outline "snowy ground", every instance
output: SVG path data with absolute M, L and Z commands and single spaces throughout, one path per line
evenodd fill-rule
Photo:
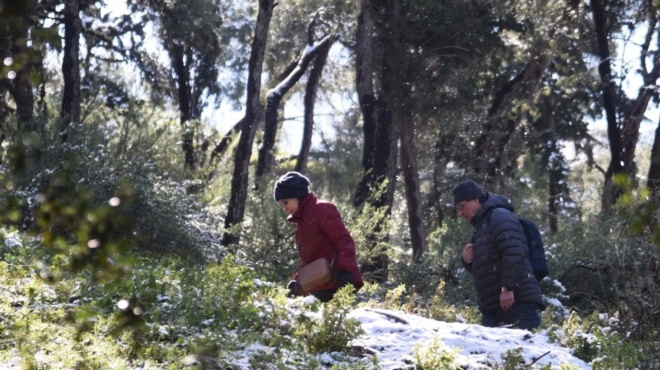
M 486 364 L 501 360 L 501 355 L 516 348 L 522 348 L 522 355 L 527 365 L 534 363 L 535 368 L 549 365 L 554 369 L 560 369 L 562 365 L 578 369 L 591 369 L 589 365 L 571 355 L 570 350 L 551 342 L 543 332 L 535 334 L 523 330 L 500 328 L 486 328 L 479 325 L 440 322 L 401 312 L 377 309 L 361 308 L 352 312 L 350 316 L 359 320 L 366 334 L 353 342 L 353 346 L 363 347 L 366 351 L 377 357 L 383 369 L 399 369 L 411 367 L 416 347 L 426 348 L 433 343 L 434 338 L 448 349 L 458 351 L 455 357 L 458 365 L 466 369 L 487 369 L 493 367 Z
M 573 356 L 569 350 L 549 341 L 544 332 L 533 334 L 524 330 L 500 328 L 486 328 L 479 325 L 443 322 L 424 318 L 398 311 L 370 308 L 358 308 L 350 313 L 349 317 L 359 320 L 365 334 L 351 343 L 352 347 L 357 348 L 368 357 L 377 356 L 379 368 L 385 370 L 414 369 L 415 351 L 426 352 L 427 347 L 439 344 L 441 348 L 454 353 L 456 364 L 462 369 L 491 369 L 495 363 L 502 364 L 501 356 L 509 351 L 521 348 L 525 365 L 534 365 L 528 368 L 541 368 L 548 365 L 553 369 L 592 369 L 587 363 Z M 253 369 L 248 360 L 251 353 L 269 353 L 269 348 L 259 345 L 252 345 L 236 354 L 232 369 Z M 0 369 L 18 369 L 23 368 L 18 351 L 13 349 L 11 360 L 0 364 Z M 326 366 L 336 365 L 335 359 L 328 355 L 321 355 L 319 359 Z M 160 369 L 153 366 L 137 366 L 132 369 Z

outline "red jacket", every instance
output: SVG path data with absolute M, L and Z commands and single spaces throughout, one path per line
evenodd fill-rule
M 299 254 L 301 267 L 320 258 L 325 258 L 333 263 L 333 270 L 341 269 L 350 273 L 356 283 L 357 290 L 363 286 L 363 281 L 357 265 L 354 241 L 345 226 L 335 205 L 329 202 L 318 199 L 313 193 L 309 193 L 300 204 L 296 212 L 288 217 L 288 221 L 295 222 L 297 226 L 295 238 Z M 328 290 L 338 288 L 336 281 L 331 281 L 318 288 L 318 290 Z M 293 279 L 296 280 L 298 274 L 296 273 Z

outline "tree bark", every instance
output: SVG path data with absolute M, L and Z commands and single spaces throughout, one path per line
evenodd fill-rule
M 565 181 L 565 177 L 563 174 L 563 168 L 560 158 L 551 157 L 548 164 L 548 221 L 550 232 L 554 235 L 558 233 L 559 223 L 558 225 L 560 208 L 561 208 L 560 201 L 563 190 L 560 182 Z M 550 144 L 553 148 L 553 152 L 557 147 L 557 142 L 553 140 Z M 561 155 L 558 151 L 557 155 Z
M 10 84 L 9 91 L 14 99 L 16 106 L 16 111 L 19 124 L 25 131 L 30 132 L 36 130 L 34 119 L 34 100 L 33 87 L 29 79 L 30 71 L 25 69 L 17 71 L 15 79 Z
M 624 190 L 617 183 L 619 177 L 633 178 L 636 174 L 635 151 L 639 136 L 639 129 L 650 100 L 655 93 L 654 87 L 660 75 L 660 56 L 656 53 L 649 53 L 651 42 L 660 36 L 660 31 L 656 31 L 657 17 L 654 11 L 647 11 L 648 22 L 645 40 L 641 46 L 640 57 L 640 70 L 643 80 L 643 85 L 640 89 L 632 105 L 624 114 L 623 118 L 619 121 L 616 116 L 620 102 L 616 98 L 615 88 L 611 67 L 611 56 L 609 48 L 610 26 L 607 22 L 609 15 L 601 0 L 592 0 L 591 6 L 598 51 L 600 59 L 599 74 L 601 79 L 603 103 L 606 114 L 608 139 L 610 146 L 610 161 L 605 173 L 605 184 L 602 196 L 602 209 L 607 212 L 623 194 Z M 648 71 L 647 58 L 652 54 L 652 69 Z
M 309 74 L 304 97 L 304 126 L 301 147 L 297 159 L 295 167 L 295 171 L 302 173 L 306 172 L 312 141 L 314 125 L 314 116 L 316 96 L 324 68 L 326 64 L 329 52 L 332 45 L 331 43 L 327 43 L 320 48 L 315 58 Z
M 371 0 L 362 0 L 358 20 L 355 55 L 356 55 L 356 88 L 363 121 L 363 132 L 362 177 L 357 187 L 354 199 L 354 206 L 361 206 L 367 200 L 373 181 L 373 161 L 375 150 L 376 113 L 377 101 L 374 90 L 373 83 L 374 72 L 373 67 L 374 58 L 373 53 L 372 40 L 374 29 L 373 10 Z
M 660 197 L 660 121 L 655 131 L 654 140 L 651 153 L 651 162 L 648 174 L 647 181 L 647 187 L 650 191 L 653 199 L 658 200 Z
M 214 165 L 218 159 L 224 155 L 229 146 L 236 136 L 240 133 L 242 125 L 243 119 L 241 119 L 225 134 L 217 145 L 216 145 L 211 153 L 210 158 L 209 165 Z M 295 69 L 297 65 L 297 61 L 294 61 L 287 67 L 282 75 L 278 76 L 278 80 L 282 80 L 288 75 Z
M 80 0 L 64 0 L 64 41 L 62 70 L 64 83 L 62 100 L 61 117 L 63 126 L 60 134 L 61 140 L 65 142 L 68 136 L 67 129 L 73 123 L 80 123 L 80 117 L 81 106 L 80 97 L 80 73 L 79 50 L 79 41 L 82 27 L 79 15 L 80 9 Z
M 310 62 L 316 57 L 320 50 L 326 47 L 329 49 L 334 42 L 338 39 L 338 35 L 327 35 L 315 44 L 313 40 L 314 28 L 318 16 L 318 12 L 308 26 L 308 43 L 307 47 L 303 53 L 296 68 L 273 88 L 268 92 L 266 100 L 264 136 L 260 147 L 255 175 L 257 184 L 264 175 L 272 170 L 275 161 L 275 157 L 273 151 L 277 135 L 278 125 L 278 112 L 281 101 L 283 97 L 300 79 L 306 71 Z
M 194 129 L 189 126 L 192 119 L 199 118 L 193 116 L 193 108 L 194 100 L 190 80 L 190 70 L 188 65 L 186 65 L 186 60 L 190 61 L 192 56 L 186 54 L 184 45 L 180 43 L 174 43 L 171 47 L 170 54 L 173 69 L 176 75 L 177 89 L 177 98 L 179 110 L 179 116 L 182 133 L 182 148 L 184 155 L 184 162 L 187 169 L 192 170 L 196 169 L 196 160 L 193 140 L 194 136 Z
M 404 178 L 406 200 L 407 204 L 408 218 L 413 256 L 413 263 L 419 263 L 423 261 L 424 254 L 428 252 L 427 239 L 427 230 L 424 221 L 424 213 L 417 162 L 417 152 L 415 143 L 414 124 L 411 112 L 407 103 L 404 107 L 400 107 L 401 113 L 401 144 L 400 148 L 402 173 Z
M 385 217 L 367 232 L 369 259 L 361 265 L 367 281 L 387 282 L 389 260 L 387 254 L 379 246 L 389 244 L 389 236 L 385 233 L 386 227 L 385 223 L 391 214 L 394 197 L 397 169 L 398 145 L 401 126 L 395 123 L 394 114 L 401 114 L 400 107 L 403 102 L 402 98 L 405 94 L 402 90 L 406 76 L 401 71 L 401 66 L 405 66 L 406 50 L 402 47 L 401 4 L 399 0 L 387 0 L 382 17 L 388 20 L 378 32 L 372 28 L 374 24 L 373 4 L 369 1 L 363 0 L 358 28 L 357 69 L 357 88 L 364 121 L 364 149 L 362 178 L 358 186 L 354 202 L 358 206 L 366 202 L 375 210 L 381 210 Z M 374 60 L 371 45 L 377 42 L 381 43 L 387 52 L 382 54 L 379 60 Z M 372 79 L 380 80 L 379 98 L 374 90 Z M 380 70 L 376 78 L 371 63 L 381 63 Z M 378 39 L 373 39 L 373 34 L 377 34 Z
M 213 165 L 220 157 L 222 157 L 235 137 L 241 132 L 242 125 L 245 118 L 241 118 L 223 137 L 219 143 L 215 147 L 210 156 L 210 160 L 209 164 Z
M 412 75 L 408 54 L 403 43 L 403 24 L 404 20 L 401 10 L 401 0 L 395 0 L 391 2 L 392 26 L 392 49 L 391 58 L 392 70 L 399 72 L 389 74 L 394 76 L 392 89 L 386 93 L 391 97 L 391 108 L 396 126 L 396 132 L 392 139 L 395 144 L 392 150 L 396 151 L 397 136 L 400 141 L 399 152 L 404 183 L 410 238 L 413 255 L 412 264 L 421 263 L 428 250 L 427 241 L 427 231 L 424 219 L 424 209 L 423 198 L 421 193 L 417 159 L 417 149 L 415 143 L 415 123 L 413 117 L 413 108 L 414 104 L 411 98 L 413 94 L 408 78 Z M 395 178 L 393 173 L 391 179 L 393 183 Z M 393 162 L 396 168 L 396 158 Z
M 247 97 L 246 104 L 246 112 L 241 129 L 241 133 L 234 160 L 234 167 L 231 184 L 231 192 L 227 215 L 224 222 L 225 230 L 221 244 L 225 246 L 238 243 L 240 239 L 237 229 L 244 218 L 248 187 L 249 164 L 257 125 L 262 113 L 262 106 L 260 101 L 261 81 L 263 63 L 269 28 L 274 6 L 274 0 L 259 0 L 259 9 L 248 67 Z
M 443 134 L 438 137 L 434 144 L 433 181 L 432 199 L 430 201 L 435 212 L 435 220 L 429 220 L 429 225 L 432 229 L 431 222 L 437 222 L 436 228 L 441 228 L 443 225 L 445 214 L 445 206 L 442 201 L 442 195 L 444 192 L 442 191 L 444 179 L 447 171 L 447 167 L 452 155 L 450 150 L 452 141 L 456 139 L 454 135 Z

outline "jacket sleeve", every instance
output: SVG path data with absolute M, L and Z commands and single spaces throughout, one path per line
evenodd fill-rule
M 321 215 L 319 222 L 319 227 L 325 235 L 337 249 L 337 254 L 333 266 L 336 269 L 341 269 L 352 272 L 356 269 L 356 254 L 354 241 L 349 232 L 346 228 L 336 207 L 330 203 L 323 203 Z
M 516 216 L 510 211 L 503 209 L 496 209 L 492 213 L 489 219 L 490 235 L 496 246 L 497 252 L 501 258 L 501 264 L 500 269 L 501 273 L 500 282 L 501 286 L 514 291 L 522 278 L 528 273 L 526 265 L 526 240 L 521 226 Z
M 461 257 L 462 266 L 470 273 L 472 273 L 472 263 L 469 264 Z
M 472 264 L 473 263 L 467 263 L 463 258 L 461 252 L 461 262 L 463 267 L 471 274 L 473 273 Z M 474 235 L 470 241 L 470 243 L 474 245 L 475 244 L 474 237 Z

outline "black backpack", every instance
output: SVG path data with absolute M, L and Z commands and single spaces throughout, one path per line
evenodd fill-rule
M 541 280 L 549 275 L 549 271 L 545 254 L 544 246 L 538 226 L 535 223 L 528 219 L 516 216 L 521 224 L 527 243 L 531 265 L 536 279 L 540 282 Z M 489 218 L 493 209 L 490 209 L 486 217 Z
M 525 218 L 518 217 L 519 222 L 521 225 L 525 235 L 529 252 L 530 259 L 533 271 L 538 282 L 549 275 L 549 271 L 545 254 L 544 244 L 543 243 L 540 232 L 536 224 Z

